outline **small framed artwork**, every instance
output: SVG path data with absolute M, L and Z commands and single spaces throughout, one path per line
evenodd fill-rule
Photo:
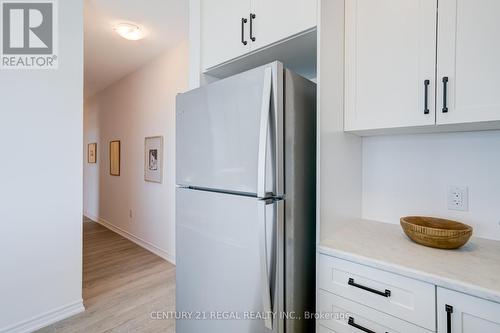
M 115 176 L 120 176 L 120 160 L 121 148 L 121 144 L 119 140 L 115 140 L 110 142 L 109 152 L 110 156 L 110 175 Z
M 97 143 L 89 143 L 88 146 L 87 155 L 88 163 L 94 164 L 97 163 Z
M 163 171 L 163 136 L 156 136 L 154 137 L 149 137 L 145 138 L 145 169 L 144 173 L 145 177 L 145 181 L 151 182 L 162 183 Z

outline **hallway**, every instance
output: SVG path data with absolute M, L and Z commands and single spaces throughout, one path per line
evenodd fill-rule
M 154 333 L 159 332 L 166 333 L 175 332 L 175 324 L 173 320 L 150 320 L 151 312 L 162 311 L 175 311 L 175 266 L 104 227 L 84 217 L 83 230 L 83 297 L 86 311 L 80 314 L 38 331 L 42 333 L 55 332 L 149 332 Z

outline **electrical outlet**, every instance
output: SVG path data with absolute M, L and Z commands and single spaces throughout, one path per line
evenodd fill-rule
M 447 200 L 448 204 L 448 210 L 464 211 L 468 211 L 468 202 L 469 204 L 468 195 L 468 186 L 450 186 L 448 190 Z

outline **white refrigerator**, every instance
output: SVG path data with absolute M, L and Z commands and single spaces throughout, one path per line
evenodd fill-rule
M 176 333 L 225 333 L 314 332 L 314 320 L 305 317 L 315 309 L 316 120 L 316 84 L 288 70 L 278 61 L 178 95 L 176 105 L 176 287 Z

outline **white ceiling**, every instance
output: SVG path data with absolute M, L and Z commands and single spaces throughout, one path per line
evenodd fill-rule
M 85 96 L 89 97 L 142 66 L 170 47 L 174 46 L 188 36 L 188 0 L 85 0 L 84 12 L 85 52 Z M 142 41 L 127 41 L 112 31 L 112 27 L 116 22 L 133 22 L 146 29 L 147 35 Z

